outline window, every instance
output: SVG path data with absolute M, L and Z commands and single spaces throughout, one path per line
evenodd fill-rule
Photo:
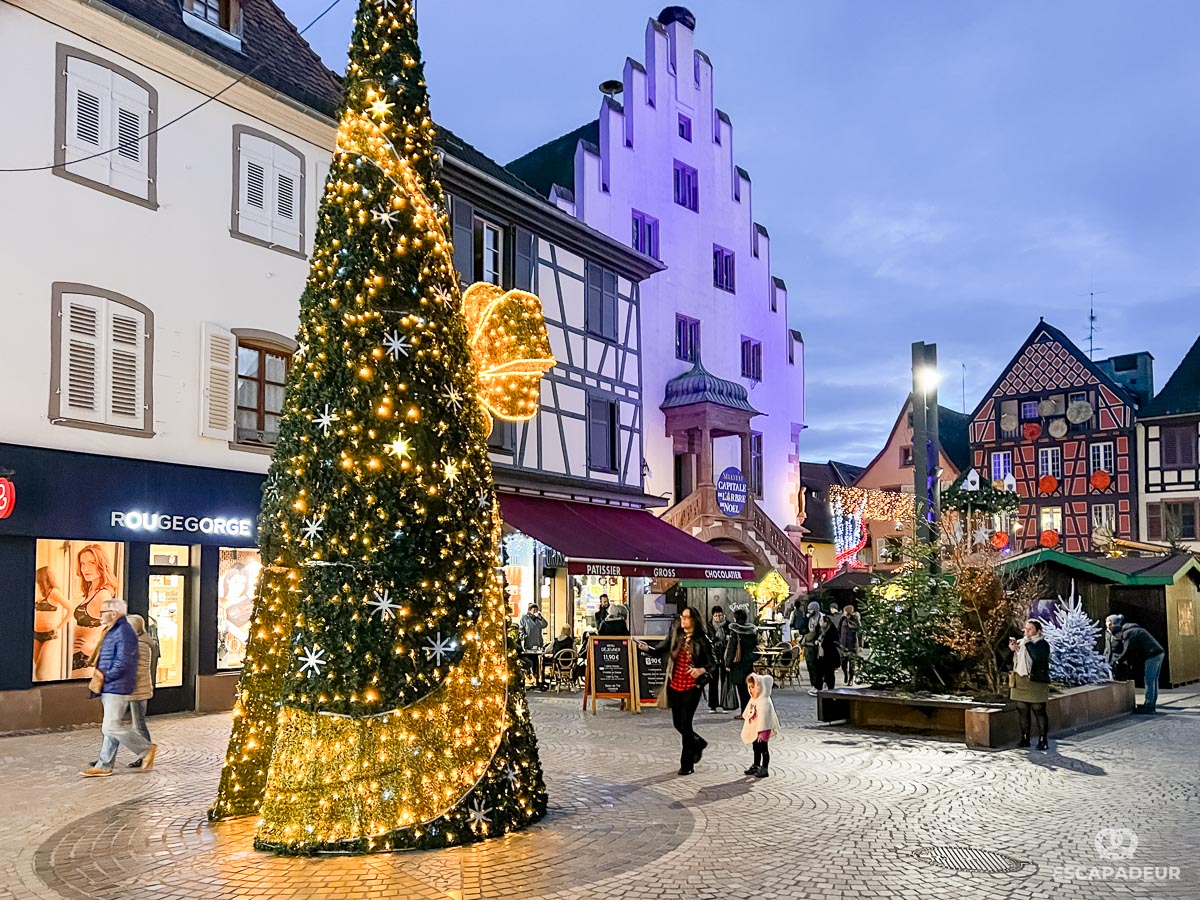
M 283 335 L 252 329 L 227 329 L 214 323 L 204 323 L 202 327 L 201 396 L 200 434 L 205 437 L 227 441 L 233 449 L 269 449 L 277 443 L 286 377 L 295 348 L 295 343 Z
M 1062 458 L 1061 447 L 1038 448 L 1038 476 L 1052 476 L 1058 479 L 1062 478 Z
M 675 351 L 676 359 L 694 362 L 699 358 L 700 350 L 700 321 L 677 314 L 675 323 L 676 327 L 675 338 Z
M 1012 473 L 1012 451 L 996 451 L 991 454 L 991 480 L 994 482 L 1003 482 L 1005 478 Z
M 153 437 L 152 397 L 153 315 L 147 307 L 119 294 L 86 285 L 56 282 L 52 287 L 52 358 L 50 414 L 51 423 Z
M 762 347 L 761 342 L 747 337 L 741 337 L 741 376 L 757 382 L 762 382 Z
M 231 0 L 184 0 L 184 8 L 193 14 L 222 29 L 228 31 L 233 31 L 232 15 L 233 11 Z
M 1162 468 L 1171 469 L 1193 468 L 1197 466 L 1197 451 L 1200 440 L 1196 423 L 1182 425 L 1164 425 L 1160 427 L 1160 463 Z
M 1112 442 L 1094 443 L 1090 448 L 1090 472 L 1103 471 L 1111 475 L 1115 472 L 1114 463 L 1114 446 Z
M 586 295 L 585 326 L 588 333 L 610 340 L 617 340 L 617 277 L 614 273 L 588 260 L 586 267 Z
M 1021 420 L 1026 421 L 1035 420 L 1039 418 L 1038 407 L 1038 402 L 1034 400 L 1021 401 L 1020 407 L 1021 413 Z
M 913 448 L 910 444 L 909 446 L 900 447 L 900 466 L 911 468 L 913 465 Z
M 516 439 L 516 423 L 493 418 L 492 423 L 492 430 L 488 437 L 488 451 L 511 455 L 515 453 Z
M 1093 531 L 1101 529 L 1107 530 L 1110 533 L 1115 533 L 1117 520 L 1116 515 L 1116 506 L 1113 504 L 1096 504 L 1092 506 L 1092 527 Z
M 692 142 L 692 122 L 686 115 L 680 114 L 678 118 L 678 133 L 681 138 L 689 142 Z
M 1062 529 L 1062 507 L 1042 507 L 1039 513 L 1039 531 L 1052 531 L 1061 533 Z
M 54 174 L 156 210 L 157 93 L 148 82 L 98 56 L 59 44 L 58 48 L 54 154 Z
M 678 161 L 674 161 L 674 186 L 673 194 L 675 203 L 698 213 L 698 175 L 697 170 Z
M 735 256 L 733 252 L 717 245 L 713 245 L 713 282 L 714 286 L 729 292 L 735 292 Z
M 304 237 L 303 232 L 305 188 L 304 159 L 301 153 L 267 134 L 244 126 L 233 126 L 233 141 L 235 186 L 231 220 L 231 236 L 296 256 L 304 256 Z
M 1162 541 L 1185 540 L 1196 540 L 1200 538 L 1197 532 L 1197 502 L 1193 500 L 1147 504 L 1147 533 L 1150 540 Z
M 475 259 L 474 264 L 475 280 L 502 286 L 502 230 L 497 226 L 476 216 L 473 227 L 473 243 L 475 250 Z
M 659 221 L 637 210 L 632 211 L 632 244 L 633 248 L 655 259 L 659 259 Z
M 762 499 L 764 491 L 763 440 L 762 432 L 750 432 L 750 481 L 749 488 L 756 497 Z
M 608 472 L 616 472 L 618 463 L 618 450 L 617 441 L 619 420 L 617 402 L 606 398 L 593 396 L 588 398 L 588 467 L 593 470 Z
M 1071 404 L 1080 403 L 1090 403 L 1089 393 L 1085 391 L 1068 393 L 1068 409 Z M 1069 429 L 1074 432 L 1088 431 L 1091 428 L 1094 417 L 1094 411 L 1093 416 L 1081 422 L 1069 422 Z
M 241 0 L 183 0 L 183 22 L 190 28 L 232 49 L 241 51 L 241 17 L 240 12 Z
M 999 435 L 1003 439 L 1014 439 L 1020 434 L 1020 425 L 1018 417 L 1018 402 L 1014 400 L 1003 400 L 1000 405 Z
M 237 443 L 274 446 L 278 439 L 280 415 L 282 411 L 284 388 L 290 355 L 256 342 L 244 342 L 239 340 L 237 348 L 237 373 L 235 439 Z

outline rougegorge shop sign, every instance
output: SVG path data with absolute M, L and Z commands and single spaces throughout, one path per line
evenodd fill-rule
M 254 532 L 254 522 L 249 519 L 206 516 L 202 517 L 194 516 L 175 515 L 158 512 L 132 510 L 128 511 L 111 511 L 110 522 L 112 526 L 134 531 L 166 531 L 247 537 L 252 537 Z
M 699 566 L 695 565 L 661 564 L 638 562 L 589 561 L 572 559 L 568 563 L 568 573 L 574 575 L 583 575 L 625 577 L 642 577 L 672 579 L 692 579 L 745 581 L 753 576 L 753 570 L 749 568 Z

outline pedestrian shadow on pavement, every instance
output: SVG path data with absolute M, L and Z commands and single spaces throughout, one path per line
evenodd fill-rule
M 734 781 L 716 785 L 710 785 L 700 788 L 693 799 L 675 801 L 670 804 L 671 808 L 680 809 L 706 805 L 717 801 L 734 800 L 745 796 L 750 792 L 755 780 L 749 777 L 745 777 Z
M 1030 751 L 1028 755 L 1029 761 L 1033 764 L 1051 771 L 1063 770 L 1085 775 L 1100 777 L 1107 776 L 1107 771 L 1103 768 L 1094 764 L 1064 755 L 1060 752 L 1054 751 L 1048 753 L 1037 751 Z

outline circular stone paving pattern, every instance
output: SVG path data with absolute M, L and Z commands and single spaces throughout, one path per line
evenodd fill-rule
M 281 857 L 253 850 L 254 817 L 209 825 L 194 783 L 183 783 L 152 798 L 140 798 L 111 806 L 72 822 L 52 834 L 36 851 L 35 868 L 39 879 L 64 897 L 94 900 L 122 900 L 131 896 L 185 895 L 200 898 L 242 893 L 260 896 L 304 895 L 323 882 L 340 885 L 356 897 L 445 898 L 447 893 L 503 887 L 505 896 L 538 896 L 565 889 L 584 897 L 588 885 L 643 866 L 681 846 L 693 830 L 693 814 L 647 785 L 613 783 L 593 778 L 570 776 L 550 780 L 552 802 L 545 820 L 525 831 L 466 847 L 436 851 L 383 854 L 364 857 Z

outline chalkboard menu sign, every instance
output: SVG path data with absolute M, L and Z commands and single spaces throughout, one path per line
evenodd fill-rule
M 589 641 L 587 689 L 585 693 L 585 707 L 589 694 L 592 699 L 594 712 L 596 698 L 633 699 L 633 672 L 631 666 L 630 645 L 631 639 L 627 637 L 592 636 Z
M 636 655 L 636 666 L 638 685 L 638 696 L 640 704 L 653 705 L 665 681 L 666 659 L 638 648 Z M 656 645 L 658 641 L 652 638 L 646 642 L 652 646 Z

